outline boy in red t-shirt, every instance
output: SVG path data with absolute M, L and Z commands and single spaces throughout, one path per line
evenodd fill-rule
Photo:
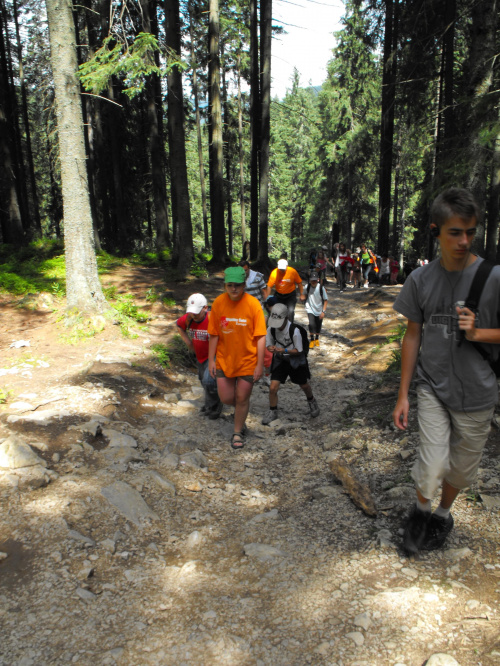
M 190 296 L 187 302 L 186 314 L 180 317 L 176 323 L 179 334 L 190 351 L 195 353 L 197 361 L 198 375 L 205 392 L 205 402 L 202 412 L 206 414 L 209 419 L 217 419 L 221 414 L 223 407 L 218 395 L 216 380 L 210 374 L 208 370 L 208 361 L 209 339 L 208 329 L 209 315 L 206 297 L 198 293 Z

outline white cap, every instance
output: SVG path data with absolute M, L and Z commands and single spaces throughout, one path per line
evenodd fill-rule
M 278 262 L 277 266 L 279 270 L 286 270 L 288 266 L 288 264 L 287 260 L 283 259 L 280 259 Z
M 199 293 L 195 293 L 189 297 L 187 302 L 186 313 L 199 314 L 203 308 L 207 305 L 207 300 L 203 295 Z

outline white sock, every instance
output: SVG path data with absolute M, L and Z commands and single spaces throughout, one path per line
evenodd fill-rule
M 445 518 L 446 520 L 450 514 L 450 508 L 446 509 L 444 509 L 440 504 L 435 511 L 434 514 L 439 517 Z
M 432 509 L 432 507 L 431 500 L 426 500 L 426 502 L 424 503 L 420 502 L 418 498 L 417 497 L 416 504 L 417 508 L 421 511 L 431 513 Z

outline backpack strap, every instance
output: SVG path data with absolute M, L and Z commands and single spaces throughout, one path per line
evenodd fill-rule
M 467 298 L 464 305 L 475 313 L 477 311 L 483 290 L 487 280 L 494 266 L 494 264 L 484 259 L 479 266 L 474 276 Z M 489 355 L 479 343 L 470 342 L 486 361 L 490 359 Z M 465 337 L 465 333 L 462 332 L 462 335 L 458 346 L 460 346 Z
M 494 266 L 491 262 L 483 259 L 477 270 L 473 279 L 467 298 L 465 302 L 465 306 L 473 311 L 477 310 L 485 284 Z

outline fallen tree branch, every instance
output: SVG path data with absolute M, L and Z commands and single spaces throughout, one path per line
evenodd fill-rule
M 364 484 L 357 480 L 345 461 L 342 457 L 339 457 L 329 462 L 330 469 L 336 478 L 341 482 L 343 487 L 350 496 L 354 504 L 366 514 L 373 517 L 377 515 L 377 510 L 369 488 Z

